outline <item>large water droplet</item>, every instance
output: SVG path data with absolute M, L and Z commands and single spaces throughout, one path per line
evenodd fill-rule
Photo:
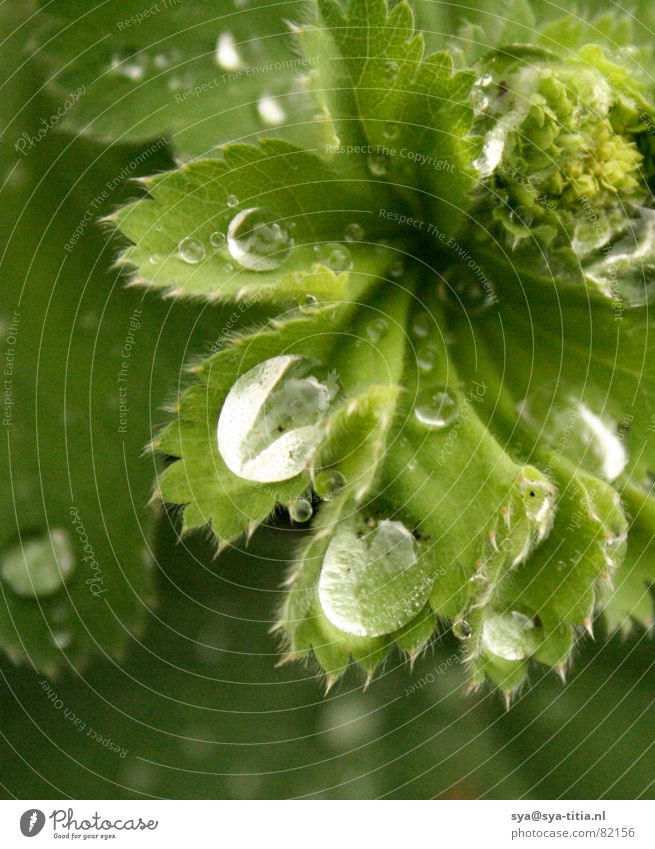
M 224 71 L 235 71 L 244 67 L 244 63 L 238 51 L 234 37 L 230 32 L 224 32 L 219 35 L 216 46 L 216 62 Z
M 203 243 L 197 239 L 192 237 L 188 237 L 179 242 L 178 248 L 178 256 L 187 263 L 192 264 L 197 264 L 205 258 L 205 248 Z
M 629 459 L 625 445 L 619 436 L 616 422 L 605 414 L 597 415 L 584 403 L 562 389 L 558 383 L 558 387 L 543 387 L 530 394 L 519 406 L 519 412 L 523 421 L 536 433 L 568 458 L 611 482 L 621 475 L 626 467 Z
M 534 624 L 528 617 L 516 611 L 508 613 L 492 614 L 486 617 L 483 624 L 481 641 L 483 649 L 489 653 L 506 660 L 517 661 L 526 658 L 532 650 Z
M 219 417 L 217 431 L 218 449 L 228 468 L 240 477 L 257 482 L 275 482 L 293 478 L 306 468 L 322 438 L 321 422 L 338 390 L 335 379 L 320 364 L 308 358 L 292 355 L 271 358 L 256 366 L 237 380 L 228 394 Z
M 482 151 L 477 159 L 473 162 L 473 166 L 478 170 L 481 178 L 489 177 L 497 168 L 502 158 L 507 139 L 508 129 L 503 124 L 499 123 L 488 133 L 484 141 Z
M 414 407 L 414 414 L 417 420 L 422 424 L 433 429 L 443 429 L 452 423 L 458 415 L 460 407 L 456 399 L 446 387 L 429 387 L 418 393 Z
M 346 247 L 337 243 L 322 243 L 314 246 L 314 251 L 318 262 L 336 273 L 341 273 L 352 268 L 352 259 L 350 253 Z
M 18 596 L 29 598 L 48 596 L 58 592 L 74 571 L 76 564 L 70 535 L 65 529 L 53 528 L 48 532 L 38 535 L 23 537 L 22 541 L 4 553 L 0 561 L 0 576 Z
M 319 599 L 324 613 L 331 622 L 345 632 L 360 636 L 377 636 L 394 632 L 409 622 L 421 611 L 429 596 L 434 578 L 417 557 L 414 537 L 400 521 L 381 520 L 373 529 L 360 517 L 341 524 L 336 530 L 326 551 L 318 586 Z
M 249 208 L 238 213 L 229 225 L 227 237 L 227 243 L 230 254 L 242 267 L 255 271 L 268 271 L 278 268 L 287 257 L 293 242 L 284 224 L 276 221 L 271 212 L 261 208 Z

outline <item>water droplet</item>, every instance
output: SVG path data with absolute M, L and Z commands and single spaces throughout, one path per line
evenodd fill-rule
M 415 540 L 409 530 L 399 521 L 384 520 L 371 525 L 360 516 L 338 526 L 326 550 L 318 586 L 319 601 L 327 618 L 342 631 L 359 636 L 378 636 L 394 632 L 412 620 L 425 605 L 433 584 L 433 576 L 417 557 Z
M 286 355 L 269 359 L 251 369 L 236 381 L 227 396 L 219 417 L 217 431 L 218 450 L 229 469 L 240 477 L 257 482 L 275 482 L 293 478 L 306 468 L 322 438 L 321 422 L 338 390 L 334 377 L 316 361 L 295 355 Z
M 257 105 L 257 110 L 261 119 L 266 125 L 273 126 L 279 126 L 285 123 L 287 116 L 285 111 L 279 99 L 269 95 L 262 95 L 259 99 Z
M 234 266 L 230 263 L 225 263 L 223 266 L 223 271 L 226 273 L 230 273 L 234 271 Z
M 72 574 L 76 565 L 71 539 L 67 530 L 54 528 L 47 532 L 37 535 L 25 536 L 12 548 L 4 552 L 0 561 L 0 575 L 17 595 L 28 598 L 49 596 L 59 591 Z
M 376 344 L 385 336 L 389 328 L 387 321 L 381 318 L 379 318 L 372 321 L 366 328 L 366 334 L 370 341 Z
M 357 223 L 351 223 L 346 227 L 344 235 L 345 241 L 352 242 L 357 242 L 363 239 L 365 234 L 362 226 Z
M 417 364 L 420 371 L 427 374 L 433 370 L 438 360 L 438 352 L 436 348 L 430 345 L 422 345 L 417 352 Z
M 401 278 L 405 270 L 405 266 L 402 260 L 398 259 L 392 263 L 387 272 L 390 278 L 396 280 Z
M 226 244 L 226 239 L 225 234 L 219 231 L 216 231 L 210 234 L 210 244 L 217 250 L 222 248 Z
M 414 415 L 421 424 L 436 430 L 444 428 L 453 422 L 459 413 L 459 404 L 446 387 L 432 387 L 419 391 L 414 408 Z
M 522 660 L 531 654 L 533 650 L 533 637 L 534 623 L 526 616 L 516 611 L 509 613 L 492 614 L 486 617 L 483 624 L 481 641 L 483 649 L 491 654 L 506 660 L 515 661 Z
M 456 310 L 464 309 L 467 315 L 472 316 L 479 315 L 493 305 L 494 299 L 491 284 L 485 276 L 486 286 L 480 281 L 464 273 L 456 276 L 450 283 L 452 291 L 447 295 L 447 302 Z
M 598 415 L 559 383 L 543 387 L 530 394 L 518 407 L 522 420 L 535 433 L 570 459 L 610 482 L 619 477 L 625 469 L 629 459 L 625 444 L 619 436 L 616 422 L 606 414 Z
M 317 310 L 320 306 L 320 300 L 314 295 L 308 292 L 299 303 L 299 310 L 304 314 L 311 314 Z
M 153 265 L 157 265 L 161 262 L 161 258 L 159 254 L 154 254 L 149 257 L 149 263 Z
M 244 63 L 238 51 L 234 37 L 230 32 L 225 32 L 220 34 L 217 40 L 215 57 L 218 65 L 225 71 L 235 71 L 244 67 Z
M 428 313 L 422 312 L 415 316 L 414 317 L 411 324 L 411 330 L 414 336 L 420 338 L 426 338 L 434 325 L 434 323 Z
M 336 273 L 341 273 L 352 268 L 352 261 L 350 253 L 346 247 L 337 243 L 323 243 L 314 246 L 314 251 L 320 264 L 327 267 Z
M 197 239 L 192 237 L 188 237 L 179 242 L 178 248 L 178 256 L 187 263 L 192 264 L 196 264 L 203 260 L 205 256 L 205 248 L 203 243 Z
M 311 502 L 306 498 L 302 497 L 297 499 L 289 505 L 289 515 L 293 522 L 300 523 L 305 523 L 309 521 L 313 514 L 313 508 Z
M 396 140 L 400 134 L 400 125 L 393 123 L 389 123 L 384 126 L 383 132 L 384 138 L 390 141 Z
M 382 70 L 382 79 L 387 84 L 391 84 L 397 81 L 400 71 L 400 67 L 394 60 L 385 60 Z
M 236 207 L 239 203 L 239 200 L 237 196 L 233 194 L 230 194 L 227 199 L 227 203 L 228 207 L 232 208 Z
M 368 169 L 371 175 L 377 177 L 382 177 L 387 174 L 389 167 L 389 161 L 387 157 L 381 154 L 372 153 L 369 156 L 367 161 Z
M 453 635 L 460 640 L 466 640 L 470 638 L 472 634 L 472 628 L 466 620 L 461 619 L 455 621 L 452 626 Z
M 485 138 L 482 151 L 477 159 L 473 162 L 473 166 L 478 170 L 481 178 L 489 177 L 497 168 L 502 158 L 506 143 L 508 132 L 507 127 L 500 123 L 495 125 Z
M 147 60 L 147 56 L 131 53 L 116 53 L 112 55 L 111 64 L 111 70 L 132 81 L 136 82 L 140 81 L 144 78 L 146 70 Z
M 52 633 L 52 639 L 57 648 L 64 650 L 70 646 L 72 642 L 72 636 L 70 632 L 61 630 Z
M 271 212 L 260 208 L 249 208 L 238 213 L 230 223 L 227 236 L 227 243 L 230 254 L 242 267 L 255 271 L 268 271 L 278 268 L 287 257 L 293 242 L 284 224 L 277 222 Z
M 342 491 L 346 484 L 346 478 L 337 470 L 323 470 L 316 475 L 314 483 L 314 489 L 319 498 L 325 501 L 331 501 L 338 493 Z

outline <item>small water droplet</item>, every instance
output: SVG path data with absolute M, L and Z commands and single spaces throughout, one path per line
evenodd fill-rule
M 352 223 L 347 226 L 345 230 L 344 237 L 345 241 L 352 242 L 356 242 L 361 241 L 364 237 L 364 229 L 360 224 L 356 223 Z
M 244 67 L 244 63 L 238 51 L 234 37 L 231 32 L 225 32 L 220 34 L 217 40 L 215 56 L 217 64 L 225 71 L 235 71 Z
M 312 518 L 313 512 L 313 508 L 311 503 L 307 498 L 301 497 L 292 502 L 289 506 L 289 515 L 293 522 L 300 523 L 306 523 Z
M 437 349 L 430 345 L 422 345 L 417 352 L 417 364 L 420 371 L 427 374 L 433 370 L 438 360 L 438 353 Z
M 25 536 L 16 545 L 4 552 L 0 560 L 0 576 L 18 596 L 29 598 L 49 596 L 59 591 L 72 574 L 76 565 L 70 534 L 65 529 L 53 528 L 48 532 Z
M 370 523 L 359 516 L 338 526 L 328 546 L 323 562 L 318 588 L 320 604 L 327 618 L 342 631 L 359 636 L 378 636 L 394 632 L 409 622 L 421 611 L 431 591 L 434 578 L 417 556 L 415 540 L 409 530 L 399 521 L 384 520 Z
M 389 169 L 389 161 L 387 157 L 381 154 L 373 153 L 369 155 L 367 162 L 368 168 L 371 175 L 377 177 L 382 177 L 386 175 Z
M 314 253 L 316 254 L 318 262 L 336 273 L 341 273 L 352 268 L 352 261 L 350 253 L 346 247 L 337 243 L 322 243 L 314 246 Z
M 262 121 L 269 126 L 279 126 L 285 123 L 287 119 L 287 115 L 281 103 L 280 99 L 269 95 L 262 95 L 257 102 L 257 111 Z
M 226 244 L 226 239 L 225 234 L 219 231 L 216 231 L 210 234 L 210 244 L 217 250 L 222 248 Z
M 400 126 L 395 123 L 389 123 L 384 126 L 383 134 L 385 138 L 390 141 L 396 140 L 399 136 L 400 132 Z
M 178 256 L 185 262 L 191 264 L 196 264 L 203 260 L 205 256 L 205 248 L 203 243 L 199 240 L 192 237 L 188 237 L 179 242 L 178 248 Z
M 218 450 L 229 469 L 242 478 L 259 482 L 275 482 L 293 478 L 306 468 L 322 438 L 321 422 L 338 390 L 334 376 L 314 360 L 296 355 L 286 355 L 269 359 L 251 369 L 236 381 L 228 394 L 219 416 L 217 430 Z
M 346 478 L 337 470 L 325 470 L 318 473 L 315 478 L 314 487 L 316 494 L 324 501 L 331 501 L 346 485 Z
M 132 81 L 137 82 L 142 80 L 145 75 L 147 63 L 147 57 L 143 55 L 131 53 L 119 53 L 112 54 L 111 65 L 111 70 Z
M 418 392 L 414 409 L 414 415 L 420 423 L 432 429 L 438 430 L 446 427 L 454 421 L 459 412 L 459 404 L 446 387 L 430 387 Z
M 277 222 L 271 212 L 261 208 L 249 208 L 238 213 L 230 223 L 227 236 L 227 243 L 230 254 L 242 267 L 255 271 L 268 271 L 278 268 L 287 257 L 293 242 L 284 224 Z
M 308 292 L 299 303 L 299 310 L 304 314 L 311 314 L 317 310 L 320 306 L 320 300 L 314 295 Z
M 472 630 L 470 624 L 465 620 L 461 619 L 455 621 L 452 626 L 453 635 L 460 640 L 466 640 L 470 638 L 472 634 Z
M 72 642 L 72 636 L 70 632 L 61 630 L 52 633 L 52 639 L 54 643 L 59 649 L 64 650 L 70 646 Z
M 390 278 L 396 280 L 401 278 L 405 270 L 405 266 L 402 260 L 398 259 L 393 262 L 389 268 L 387 272 Z
M 225 263 L 223 266 L 223 271 L 226 273 L 230 273 L 234 271 L 234 266 L 230 263 Z
M 400 67 L 394 60 L 385 60 L 382 70 L 382 79 L 387 84 L 391 84 L 397 81 L 400 71 Z
M 387 321 L 381 318 L 379 318 L 372 321 L 366 328 L 366 334 L 370 341 L 376 344 L 385 336 L 389 328 Z
M 233 194 L 230 194 L 227 199 L 227 203 L 228 207 L 232 208 L 236 207 L 239 203 L 239 200 L 237 196 Z
M 429 335 L 430 331 L 434 324 L 430 317 L 427 313 L 423 312 L 415 316 L 414 317 L 411 324 L 411 330 L 413 335 L 418 338 L 425 338 Z

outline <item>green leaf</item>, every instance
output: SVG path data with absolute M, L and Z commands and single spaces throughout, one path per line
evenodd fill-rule
M 288 304 L 310 293 L 319 299 L 352 297 L 359 287 L 349 289 L 347 272 L 352 266 L 366 276 L 380 264 L 371 251 L 355 243 L 342 244 L 352 226 L 368 240 L 375 240 L 384 229 L 385 221 L 372 214 L 371 188 L 344 178 L 336 163 L 328 164 L 317 156 L 282 141 L 263 141 L 258 147 L 234 145 L 224 148 L 224 160 L 202 160 L 145 181 L 150 197 L 123 208 L 113 218 L 122 232 L 135 244 L 124 251 L 120 263 L 136 268 L 135 282 L 168 290 L 174 295 L 203 296 L 212 300 L 254 299 Z M 259 249 L 239 247 L 253 235 L 258 238 L 247 217 L 252 209 L 263 211 L 271 223 L 263 246 L 271 251 L 270 260 Z M 237 228 L 234 249 L 231 229 L 238 215 L 244 220 L 245 241 L 240 242 Z
M 114 0 L 90 5 L 80 0 L 58 0 L 42 5 L 35 34 L 51 91 L 57 101 L 83 90 L 72 107 L 66 110 L 62 125 L 71 132 L 81 132 L 106 142 L 140 142 L 165 137 L 183 159 L 210 155 L 218 145 L 268 135 L 291 138 L 309 147 L 321 142 L 322 126 L 312 119 L 315 111 L 303 81 L 314 58 L 303 59 L 294 52 L 287 23 L 301 14 L 303 3 L 290 0 L 266 7 L 222 8 L 209 4 L 164 0 L 150 7 L 139 0 Z

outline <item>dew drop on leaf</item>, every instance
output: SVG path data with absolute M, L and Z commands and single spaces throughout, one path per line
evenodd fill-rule
M 225 234 L 219 231 L 216 231 L 210 234 L 210 244 L 217 250 L 221 248 L 225 245 L 226 241 Z
M 398 78 L 400 71 L 399 65 L 394 60 L 385 60 L 382 70 L 382 75 L 383 81 L 387 84 L 394 83 Z
M 388 332 L 389 326 L 386 320 L 379 318 L 372 321 L 366 328 L 366 334 L 369 340 L 375 344 L 377 344 L 386 334 Z
M 342 473 L 337 470 L 325 470 L 318 473 L 315 478 L 314 487 L 317 495 L 324 501 L 331 501 L 338 493 L 342 491 L 346 484 L 346 480 Z
M 257 102 L 257 111 L 264 124 L 268 126 L 279 126 L 285 123 L 287 116 L 285 111 L 279 99 L 269 95 L 262 95 Z
M 400 128 L 398 124 L 393 123 L 389 123 L 384 126 L 383 132 L 384 138 L 390 141 L 397 139 L 400 133 Z
M 367 162 L 368 169 L 371 175 L 375 177 L 382 177 L 387 174 L 389 167 L 389 161 L 387 157 L 381 154 L 373 153 L 369 155 Z
M 345 228 L 344 237 L 345 241 L 354 242 L 361 241 L 365 235 L 363 227 L 357 223 L 351 223 Z
M 289 515 L 293 522 L 300 523 L 305 523 L 309 521 L 313 514 L 313 508 L 311 503 L 307 498 L 301 497 L 290 503 L 289 508 Z
M 428 336 L 430 332 L 430 330 L 434 323 L 427 313 L 423 312 L 414 317 L 411 324 L 411 330 L 413 335 L 418 338 L 424 338 Z
M 326 550 L 318 586 L 320 604 L 326 616 L 335 626 L 348 633 L 360 636 L 378 636 L 396 631 L 416 617 L 427 601 L 433 584 L 433 577 L 417 556 L 415 540 L 409 530 L 399 521 L 383 520 L 371 526 L 359 516 L 338 526 Z
M 4 553 L 0 561 L 0 576 L 18 596 L 29 598 L 49 596 L 59 591 L 75 570 L 76 562 L 69 532 L 60 528 L 54 528 L 47 532 L 36 535 L 25 536 L 15 545 Z
M 320 300 L 314 295 L 308 292 L 301 300 L 298 306 L 301 313 L 306 314 L 313 314 L 320 306 Z
M 350 253 L 346 247 L 337 243 L 323 243 L 314 246 L 314 251 L 318 262 L 336 273 L 340 273 L 349 270 L 352 266 L 352 259 Z
M 250 208 L 241 211 L 234 217 L 229 226 L 227 236 L 227 244 L 230 255 L 241 267 L 255 271 L 268 271 L 278 268 L 287 257 L 293 242 L 284 224 L 276 221 L 271 212 L 261 208 Z
M 259 482 L 277 482 L 295 477 L 306 468 L 322 438 L 321 422 L 338 390 L 334 377 L 316 361 L 296 355 L 286 355 L 272 358 L 254 367 L 236 381 L 227 396 L 219 416 L 217 430 L 218 450 L 227 466 L 233 473 L 248 480 Z
M 236 207 L 239 203 L 239 200 L 237 196 L 233 194 L 230 194 L 227 199 L 227 203 L 228 207 L 232 208 Z
M 460 640 L 466 640 L 470 638 L 472 634 L 472 630 L 469 624 L 466 620 L 460 619 L 453 622 L 452 629 L 453 635 Z
M 443 429 L 452 423 L 459 413 L 459 404 L 446 387 L 437 387 L 433 386 L 419 391 L 414 407 L 414 415 L 421 424 L 435 430 Z
M 188 237 L 180 241 L 178 248 L 178 256 L 185 262 L 191 264 L 196 264 L 202 261 L 205 257 L 205 248 L 203 243 L 197 239 L 192 237 Z
M 560 388 L 551 386 L 539 388 L 525 398 L 518 406 L 520 417 L 531 431 L 573 461 L 610 482 L 619 477 L 625 469 L 629 458 L 625 444 L 619 436 L 616 422 L 606 414 L 598 415 L 586 404 Z
M 532 648 L 534 624 L 528 617 L 516 611 L 506 613 L 495 613 L 486 617 L 483 624 L 481 641 L 483 649 L 490 654 L 505 660 L 514 661 L 522 660 L 531 654 Z
M 438 353 L 437 349 L 430 345 L 421 345 L 417 352 L 417 364 L 420 371 L 427 374 L 433 370 L 438 360 Z
M 225 71 L 235 71 L 244 67 L 244 63 L 238 51 L 234 37 L 230 32 L 222 32 L 217 39 L 215 57 L 218 65 Z

